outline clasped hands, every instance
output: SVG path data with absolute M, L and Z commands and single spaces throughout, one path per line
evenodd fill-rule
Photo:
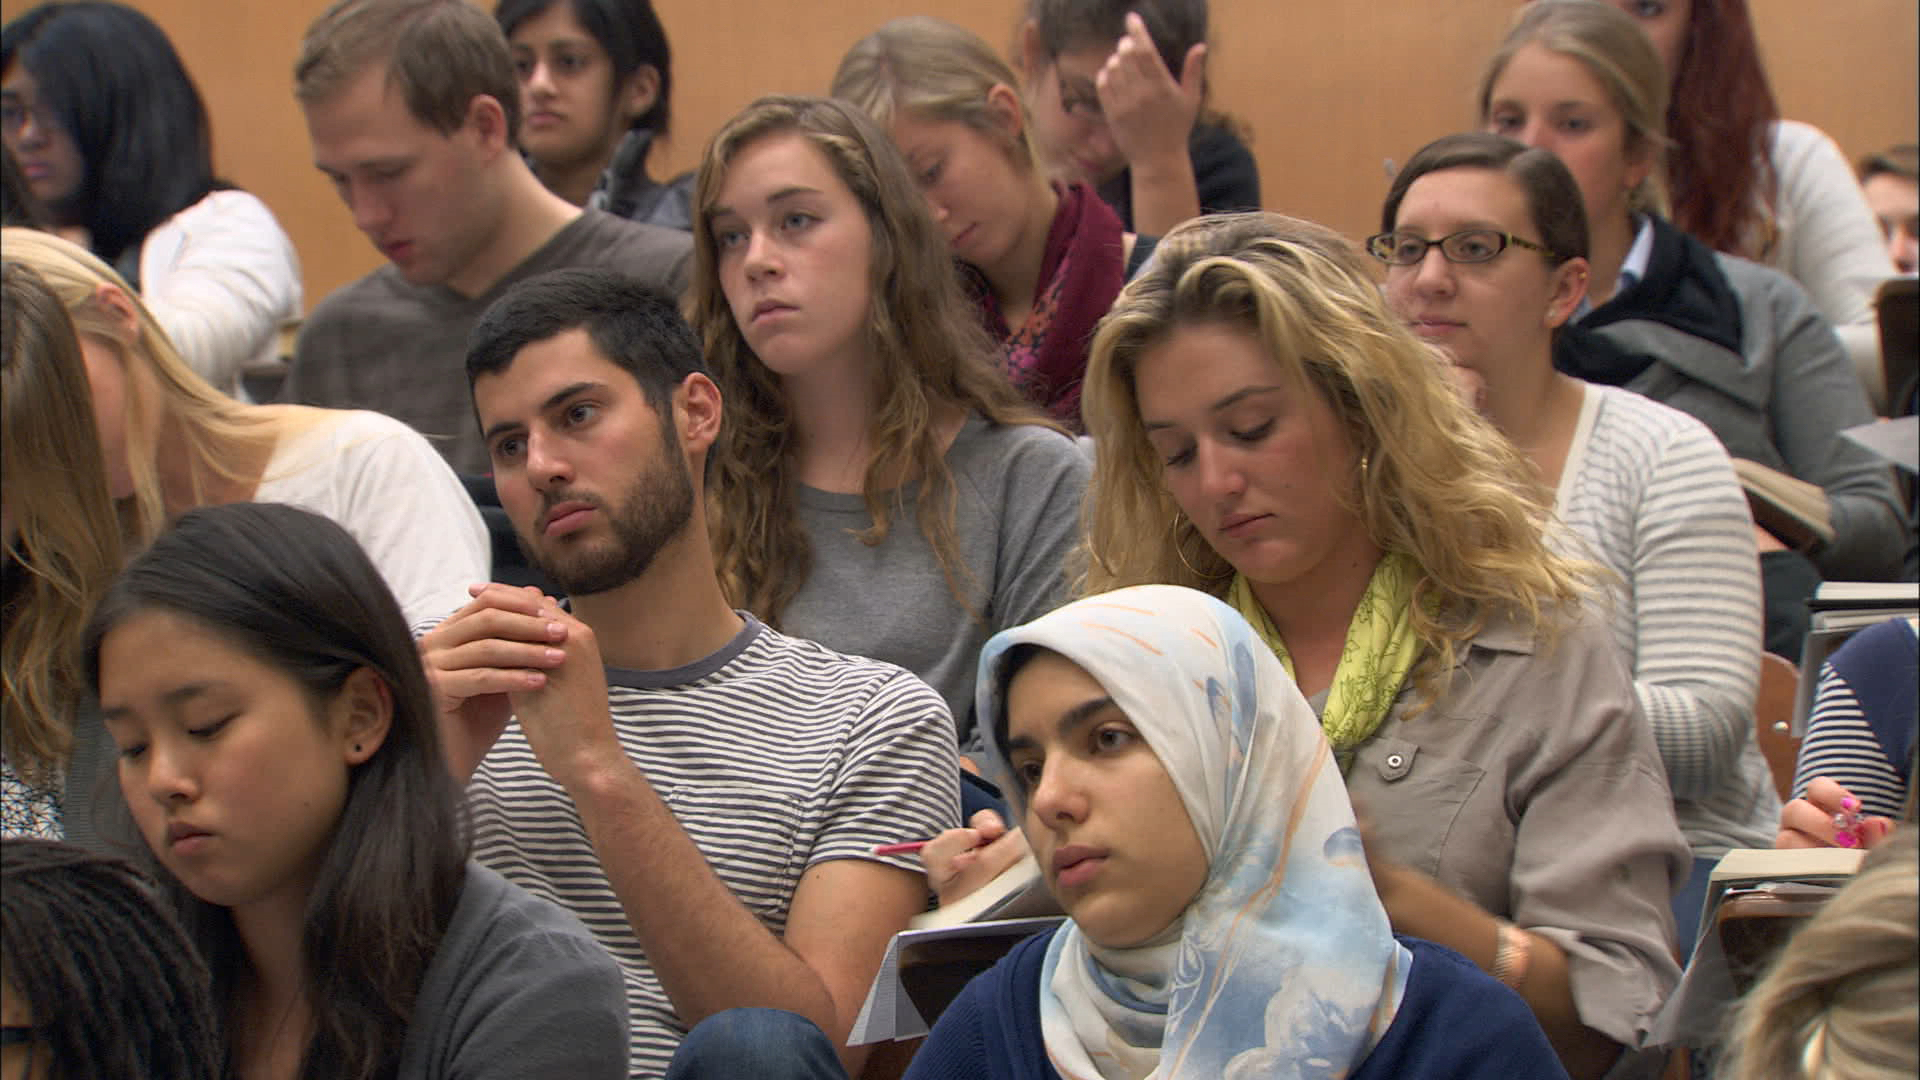
M 624 755 L 612 726 L 603 661 L 592 629 L 538 589 L 493 583 L 471 586 L 472 601 L 419 640 L 418 644 L 455 764 L 465 759 L 470 772 L 512 718 L 516 715 L 536 756 L 547 773 L 567 788 L 592 768 Z

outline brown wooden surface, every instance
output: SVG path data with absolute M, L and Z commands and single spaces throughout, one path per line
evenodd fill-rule
M 1404 159 L 1423 142 L 1471 123 L 1470 97 L 1480 63 L 1496 42 L 1513 7 L 1511 0 L 1468 0 L 1442 5 L 1416 0 L 1315 4 L 1260 0 L 1213 0 L 1214 102 L 1252 128 L 1267 205 L 1361 236 L 1371 231 L 1386 184 L 1383 161 Z M 311 165 L 302 118 L 291 96 L 291 66 L 304 25 L 325 6 L 324 0 L 132 0 L 168 30 L 213 111 L 218 166 L 224 175 L 264 198 L 284 222 L 303 257 L 308 305 L 380 261 Z M 1010 43 L 1019 0 L 817 0 L 656 0 L 676 51 L 675 137 L 665 148 L 657 174 L 693 167 L 707 133 L 742 105 L 764 91 L 822 92 L 845 47 L 891 15 L 923 12 L 953 18 L 1001 46 Z M 1826 129 L 1852 157 L 1916 135 L 1920 118 L 1915 86 L 1920 10 L 1911 0 L 1853 0 L 1825 5 L 1792 0 L 1751 0 L 1774 84 L 1786 114 Z M 0 17 L 10 18 L 34 6 L 28 0 L 0 0 Z
M 1790 731 L 1800 674 L 1795 664 L 1773 653 L 1763 653 L 1755 718 L 1755 738 L 1770 769 L 1779 796 L 1784 802 L 1790 795 L 1800 741 Z

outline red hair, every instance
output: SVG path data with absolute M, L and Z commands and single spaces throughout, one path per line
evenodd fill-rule
M 1763 66 L 1746 0 L 1693 0 L 1686 45 L 1674 76 L 1666 126 L 1671 144 L 1667 155 L 1673 223 L 1716 250 L 1757 259 L 1763 257 L 1774 242 L 1773 213 L 1778 185 L 1770 154 L 1771 131 L 1780 114 Z

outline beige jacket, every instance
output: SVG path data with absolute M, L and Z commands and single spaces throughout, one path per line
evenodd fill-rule
M 1691 866 L 1659 754 L 1605 624 L 1591 611 L 1570 624 L 1549 647 L 1513 623 L 1496 624 L 1473 640 L 1443 697 L 1433 707 L 1410 718 L 1416 696 L 1410 683 L 1377 733 L 1357 750 L 1347 781 L 1354 806 L 1371 824 L 1385 856 L 1437 879 L 1491 912 L 1555 942 L 1568 953 L 1573 996 L 1582 1023 L 1633 1047 L 1677 981 L 1670 902 Z

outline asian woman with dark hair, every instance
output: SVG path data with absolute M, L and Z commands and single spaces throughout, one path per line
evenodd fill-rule
M 279 324 L 302 313 L 301 276 L 293 246 L 265 203 L 214 176 L 207 108 L 163 30 L 142 12 L 105 0 L 45 3 L 0 28 L 0 136 L 18 159 L 33 193 L 47 206 L 57 228 L 118 269 L 136 288 L 194 369 L 224 392 L 237 395 L 244 366 L 274 357 Z
M 428 682 L 396 600 L 352 537 L 328 519 L 282 504 L 235 504 L 192 511 L 124 571 L 94 612 L 83 641 L 83 664 L 119 754 L 119 785 L 158 877 L 210 967 L 216 1004 L 224 1011 L 225 1075 L 276 1077 L 626 1076 L 626 1008 L 619 970 L 572 916 L 469 861 L 459 791 L 443 758 Z
M 669 41 L 651 0 L 500 0 L 494 14 L 510 44 L 523 95 L 520 144 L 538 176 L 551 190 L 572 202 L 642 222 L 685 230 L 691 229 L 694 173 L 689 171 L 663 184 L 652 179 L 646 164 L 656 142 L 670 133 L 672 70 Z

